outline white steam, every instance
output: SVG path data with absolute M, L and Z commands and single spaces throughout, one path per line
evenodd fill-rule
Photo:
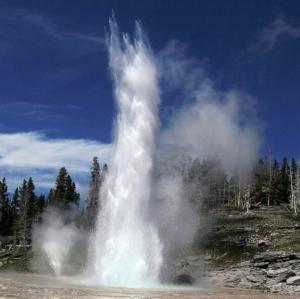
M 136 25 L 136 36 L 133 44 L 126 34 L 120 42 L 117 26 L 115 22 L 111 20 L 110 25 L 111 32 L 109 46 L 110 65 L 115 85 L 115 95 L 118 107 L 115 142 L 112 160 L 103 188 L 102 197 L 104 201 L 99 215 L 91 258 L 91 276 L 99 283 L 106 285 L 133 286 L 154 284 L 158 282 L 162 260 L 161 253 L 161 245 L 156 227 L 146 220 L 146 215 L 150 199 L 152 170 L 153 164 L 152 159 L 154 148 L 154 139 L 158 121 L 159 92 L 155 64 L 150 50 L 145 43 L 140 26 Z
M 183 104 L 171 114 L 165 127 L 160 134 L 159 140 L 164 158 L 172 153 L 189 155 L 194 158 L 202 159 L 214 159 L 220 161 L 224 170 L 230 175 L 235 174 L 242 176 L 249 174 L 254 161 L 257 157 L 260 142 L 257 133 L 258 124 L 251 105 L 254 100 L 248 95 L 236 90 L 221 91 L 216 88 L 214 83 L 206 75 L 204 69 L 193 60 L 186 58 L 182 49 L 172 42 L 160 55 L 160 66 L 162 81 L 166 89 L 166 97 L 175 92 L 180 95 Z
M 82 244 L 84 236 L 84 233 L 76 227 L 74 220 L 78 213 L 74 210 L 62 211 L 52 208 L 46 211 L 43 215 L 42 223 L 35 227 L 33 233 L 33 250 L 35 257 L 33 264 L 33 268 L 41 272 L 51 272 L 58 276 L 65 274 L 71 274 L 75 272 L 79 266 L 72 258 L 74 253 L 77 255 L 77 261 L 84 257 L 83 256 L 82 247 L 79 252 L 76 252 L 76 246 L 78 250 L 78 244 Z

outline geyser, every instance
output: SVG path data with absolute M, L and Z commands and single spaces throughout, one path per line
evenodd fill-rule
M 149 47 L 145 41 L 140 25 L 136 23 L 136 33 L 133 43 L 125 33 L 121 39 L 115 20 L 110 20 L 110 35 L 108 43 L 110 68 L 113 76 L 115 87 L 115 95 L 118 111 L 116 122 L 114 149 L 110 169 L 101 192 L 101 209 L 98 216 L 97 225 L 90 252 L 90 263 L 91 277 L 98 283 L 104 285 L 131 286 L 152 285 L 158 283 L 159 275 L 162 262 L 162 247 L 157 230 L 147 216 L 147 212 L 150 199 L 150 191 L 155 135 L 158 124 L 159 89 L 155 63 Z

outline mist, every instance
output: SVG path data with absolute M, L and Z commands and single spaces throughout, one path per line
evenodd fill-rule
M 56 208 L 50 207 L 43 213 L 41 222 L 33 227 L 33 248 L 34 258 L 32 264 L 32 269 L 41 273 L 51 273 L 57 276 L 66 275 L 72 275 L 76 274 L 83 269 L 86 259 L 87 232 L 82 228 L 79 227 L 76 222 L 76 218 L 79 216 L 79 212 L 77 208 L 72 206 L 67 210 L 63 210 Z
M 251 165 L 258 155 L 261 141 L 260 134 L 261 124 L 256 115 L 255 106 L 256 102 L 254 98 L 242 91 L 233 88 L 226 90 L 217 87 L 216 83 L 210 78 L 205 69 L 205 62 L 200 62 L 193 58 L 187 57 L 185 47 L 173 41 L 168 44 L 159 54 L 159 66 L 161 77 L 161 85 L 166 90 L 162 92 L 165 97 L 177 95 L 181 98 L 181 106 L 172 109 L 165 117 L 165 124 L 160 133 L 158 140 L 160 155 L 164 158 L 170 156 L 189 155 L 200 160 L 213 159 L 219 160 L 228 175 L 248 176 L 251 171 Z

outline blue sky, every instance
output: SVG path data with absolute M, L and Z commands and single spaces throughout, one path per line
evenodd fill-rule
M 140 20 L 149 37 L 154 54 L 160 56 L 170 43 L 175 43 L 187 60 L 192 61 L 211 79 L 218 90 L 235 89 L 251 96 L 251 113 L 262 140 L 261 154 L 265 154 L 270 145 L 276 158 L 284 155 L 300 158 L 300 140 L 298 136 L 300 129 L 300 5 L 299 1 L 232 1 L 155 1 L 79 1 L 63 0 L 41 1 L 0 1 L 0 130 L 3 146 L 0 158 L 5 161 L 0 168 L 0 176 L 7 175 L 13 184 L 23 175 L 39 176 L 41 185 L 47 188 L 56 167 L 65 161 L 67 165 L 82 184 L 86 183 L 86 172 L 82 170 L 88 163 L 94 154 L 106 152 L 111 142 L 113 118 L 115 110 L 105 42 L 105 30 L 109 17 L 114 9 L 121 31 L 133 33 L 135 19 Z M 162 127 L 167 121 L 168 115 L 185 101 L 176 93 L 162 91 L 162 101 L 160 109 Z M 26 166 L 13 167 L 13 161 L 29 160 L 21 149 L 20 137 L 27 144 L 36 144 L 33 148 L 25 147 L 28 155 L 33 151 L 35 156 L 41 155 L 37 145 L 50 146 L 54 151 Z M 80 150 L 89 152 L 82 164 L 73 162 L 83 154 Z M 70 142 L 64 148 L 75 146 L 75 154 L 59 148 L 65 142 Z M 48 157 L 49 167 L 39 164 L 43 157 Z M 65 152 L 63 157 L 56 157 L 55 151 Z M 68 158 L 73 154 L 73 159 Z

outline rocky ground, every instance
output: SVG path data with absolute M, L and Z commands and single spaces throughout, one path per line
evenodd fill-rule
M 277 252 L 267 252 L 267 253 L 255 256 L 251 261 L 240 262 L 240 263 L 224 268 L 220 268 L 209 273 L 209 277 L 218 285 L 230 288 L 247 289 L 256 289 L 268 292 L 277 293 L 300 293 L 300 254 Z
M 300 221 L 292 216 L 287 206 L 263 207 L 252 210 L 248 215 L 238 211 L 226 210 L 215 211 L 206 217 L 214 220 L 207 231 L 201 229 L 198 239 L 190 251 L 175 264 L 175 281 L 185 284 L 206 280 L 211 283 L 220 287 L 239 289 L 255 289 L 263 292 L 300 294 Z

